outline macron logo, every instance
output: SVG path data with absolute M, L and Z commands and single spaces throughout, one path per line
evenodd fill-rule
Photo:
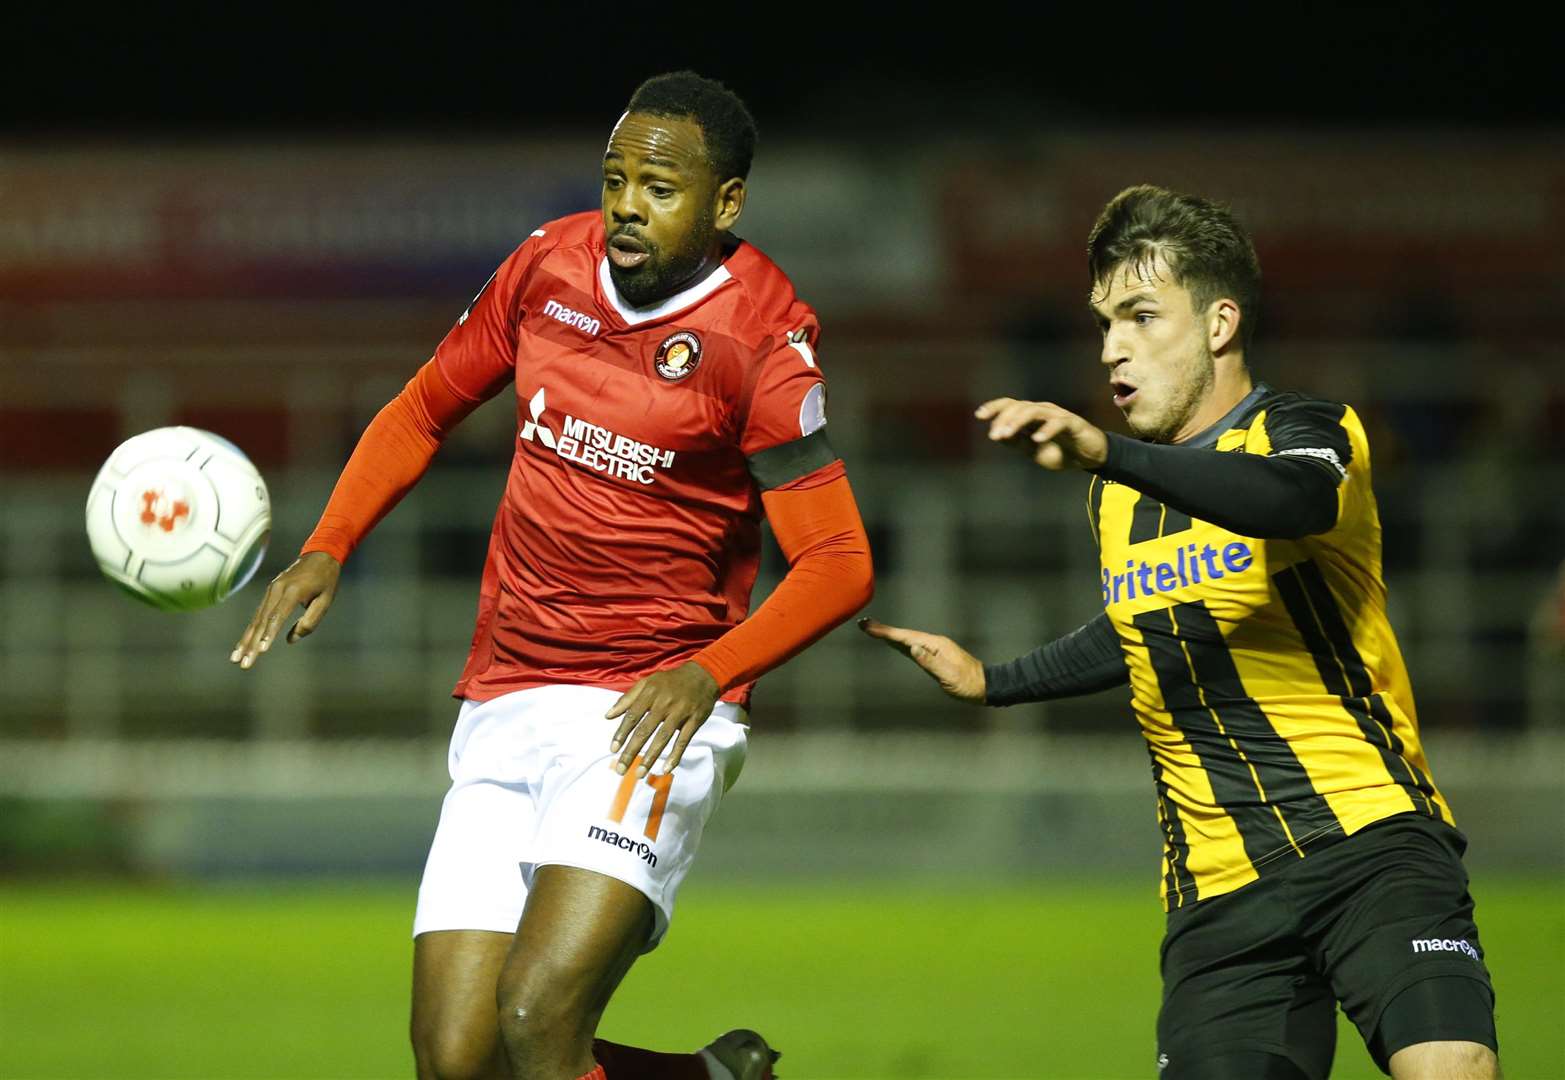
M 602 328 L 600 320 L 567 307 L 552 299 L 544 305 L 543 314 L 590 336 L 597 336 Z
M 1440 952 L 1461 952 L 1475 961 L 1481 959 L 1475 948 L 1464 939 L 1412 939 L 1411 944 L 1413 953 Z
M 658 859 L 651 846 L 645 842 L 632 839 L 598 826 L 589 826 L 587 834 L 589 838 L 596 839 L 625 851 L 635 854 L 652 867 L 656 867 Z

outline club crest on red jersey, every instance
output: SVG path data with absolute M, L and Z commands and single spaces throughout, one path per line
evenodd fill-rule
M 671 381 L 679 381 L 689 376 L 698 367 L 702 352 L 702 345 L 699 337 L 692 331 L 679 331 L 662 341 L 654 357 L 654 368 L 660 376 Z

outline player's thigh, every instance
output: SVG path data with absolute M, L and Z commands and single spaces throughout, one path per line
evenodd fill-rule
M 1318 960 L 1350 1020 L 1357 1026 L 1377 1064 L 1386 1072 L 1396 1052 L 1421 1043 L 1472 1042 L 1497 1051 L 1492 983 L 1484 960 L 1466 874 L 1460 858 L 1462 839 L 1454 830 L 1429 820 L 1403 815 L 1348 839 L 1359 867 L 1338 866 L 1339 883 L 1358 875 L 1361 883 L 1343 900 L 1320 941 Z
M 515 935 L 490 931 L 453 930 L 424 932 L 414 939 L 411 1034 L 419 1077 L 443 1080 L 486 1080 L 508 1076 L 500 1044 L 496 998 L 499 977 Z
M 1386 1006 L 1368 1046 L 1372 1055 L 1384 1070 L 1400 1080 L 1429 1076 L 1461 1077 L 1465 1080 L 1488 1080 L 1499 1075 L 1492 995 L 1487 986 L 1470 977 L 1449 975 L 1426 978 L 1404 989 Z M 1439 1037 L 1431 1038 L 1429 1032 L 1439 1032 Z
M 445 798 L 419 890 L 414 923 L 415 944 L 411 1035 L 420 1077 L 447 1080 L 508 1076 L 500 1043 L 496 1001 L 497 981 L 526 901 L 521 864 L 536 824 L 536 806 L 524 779 L 496 767 L 485 758 L 505 759 L 503 754 L 467 753 L 457 762 L 472 723 L 486 714 L 466 705 L 453 742 L 454 783 Z M 504 780 L 484 778 L 493 772 Z
M 1499 1080 L 1500 1072 L 1496 1053 L 1490 1048 L 1479 1043 L 1457 1041 L 1419 1043 L 1403 1048 L 1390 1057 L 1390 1073 L 1394 1080 L 1421 1080 L 1428 1077 L 1459 1078 L 1463 1080 Z
M 533 1028 L 548 1028 L 541 1038 L 574 1040 L 590 1039 L 609 999 L 637 957 L 644 951 L 655 921 L 651 903 L 642 891 L 598 872 L 569 866 L 547 865 L 535 872 L 520 924 L 498 978 L 501 1022 L 530 1016 Z
M 1254 1075 L 1292 1080 L 1323 1080 L 1329 1073 L 1335 1047 L 1335 1003 L 1328 983 L 1311 964 L 1278 889 L 1264 880 L 1171 914 L 1162 952 L 1163 1002 L 1157 1019 L 1159 1080 L 1205 1080 L 1261 1069 Z

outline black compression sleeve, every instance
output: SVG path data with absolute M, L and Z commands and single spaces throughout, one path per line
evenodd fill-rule
M 1008 663 L 985 666 L 986 705 L 1000 706 L 1080 695 L 1127 684 L 1129 675 L 1118 635 L 1107 615 L 1099 615 L 1080 628 Z
M 1328 531 L 1336 524 L 1338 478 L 1332 466 L 1308 457 L 1269 456 L 1163 444 L 1150 444 L 1109 432 L 1107 463 L 1095 471 L 1102 478 L 1130 486 L 1173 508 L 1246 537 L 1262 539 L 1295 539 Z

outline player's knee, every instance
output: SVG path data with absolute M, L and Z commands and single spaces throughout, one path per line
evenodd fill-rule
M 548 973 L 535 971 L 501 984 L 497 994 L 499 1028 L 507 1051 L 513 1061 L 551 1060 L 580 1037 L 583 1020 L 580 996 L 566 980 L 551 977 Z
M 451 1030 L 424 1032 L 414 1030 L 412 1038 L 418 1080 L 495 1080 L 503 1074 L 495 1070 L 499 1062 L 496 1045 L 491 1041 L 476 1040 Z

